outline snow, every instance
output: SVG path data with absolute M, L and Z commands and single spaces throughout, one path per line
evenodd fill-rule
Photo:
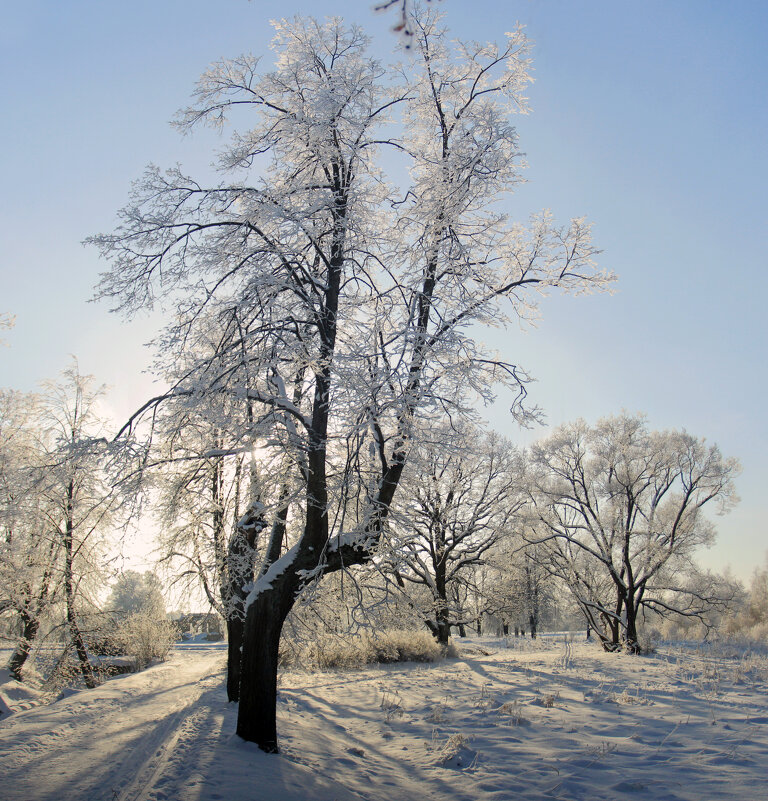
M 298 547 L 296 544 L 278 559 L 270 565 L 266 572 L 255 581 L 249 591 L 245 601 L 246 611 L 260 594 L 272 588 L 272 582 L 279 576 L 286 571 L 296 558 L 298 551 Z
M 446 799 L 493 801 L 553 799 L 643 799 L 647 801 L 755 799 L 764 797 L 768 760 L 768 662 L 767 656 L 670 646 L 648 657 L 603 653 L 596 644 L 580 642 L 567 646 L 561 637 L 539 640 L 472 638 L 458 641 L 461 656 L 438 663 L 382 665 L 349 672 L 284 672 L 280 679 L 278 721 L 282 754 L 269 756 L 234 735 L 236 707 L 225 700 L 223 645 L 178 646 L 168 661 L 141 673 L 112 679 L 95 690 L 75 692 L 48 705 L 25 709 L 0 717 L 0 771 L 3 801 L 95 800 L 144 801 L 258 801 Z M 5 695 L 7 705 L 14 709 L 14 698 Z

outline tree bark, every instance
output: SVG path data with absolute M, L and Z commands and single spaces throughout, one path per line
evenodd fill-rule
M 637 611 L 633 601 L 627 600 L 625 607 L 626 624 L 625 635 L 625 648 L 630 653 L 639 654 L 641 650 L 638 640 L 637 629 Z
M 227 676 L 227 694 L 229 702 L 238 702 L 240 696 L 242 648 L 244 641 L 244 628 L 246 587 L 253 582 L 255 575 L 255 559 L 257 551 L 259 535 L 266 525 L 262 510 L 261 503 L 253 503 L 247 512 L 237 523 L 229 544 L 227 559 L 227 572 L 228 580 L 227 593 L 229 602 L 226 606 L 227 616 L 226 620 L 228 643 Z
M 240 688 L 242 648 L 244 639 L 244 620 L 231 617 L 226 620 L 228 645 L 227 666 L 227 695 L 229 703 L 239 701 Z
M 237 729 L 237 734 L 245 740 L 256 743 L 260 749 L 268 753 L 278 753 L 276 718 L 278 661 L 280 636 L 284 620 L 294 603 L 294 594 L 283 581 L 278 587 L 262 592 L 248 608 L 245 621 L 245 636 L 241 663 L 243 674 L 248 676 L 248 682 L 241 682 Z
M 8 662 L 8 669 L 13 677 L 18 681 L 22 681 L 21 671 L 31 652 L 32 644 L 38 633 L 40 625 L 40 620 L 30 615 L 26 611 L 22 611 L 21 614 L 23 628 L 21 636 Z

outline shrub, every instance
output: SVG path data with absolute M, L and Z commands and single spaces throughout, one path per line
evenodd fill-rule
M 445 656 L 444 650 L 428 632 L 414 631 L 390 630 L 373 634 L 350 635 L 347 639 L 327 634 L 303 645 L 284 637 L 280 649 L 280 664 L 284 667 L 314 667 L 322 669 L 345 669 L 361 667 L 369 664 L 413 661 L 418 662 L 428 662 L 435 661 Z
M 132 656 L 136 661 L 137 669 L 144 669 L 154 660 L 164 661 L 177 637 L 178 633 L 175 626 L 167 620 L 154 618 L 142 613 L 138 613 L 129 616 L 120 621 L 113 636 L 115 641 L 119 643 L 121 652 L 126 655 Z

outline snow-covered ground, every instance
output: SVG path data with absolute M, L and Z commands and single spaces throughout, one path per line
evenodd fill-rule
M 96 690 L 69 693 L 53 704 L 31 708 L 5 689 L 6 703 L 17 712 L 0 716 L 0 797 L 5 801 L 288 801 L 452 799 L 503 801 L 514 799 L 619 799 L 715 801 L 728 798 L 755 801 L 768 797 L 768 660 L 765 656 L 670 647 L 650 657 L 604 654 L 596 645 L 558 640 L 482 640 L 461 641 L 462 656 L 439 663 L 386 665 L 348 672 L 284 673 L 281 678 L 279 720 L 282 754 L 270 757 L 234 736 L 236 708 L 227 704 L 223 685 L 224 653 L 221 647 L 199 644 L 175 649 L 169 661 L 144 672 L 112 679 Z

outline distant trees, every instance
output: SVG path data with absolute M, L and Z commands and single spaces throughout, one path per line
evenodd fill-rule
M 558 428 L 549 438 L 530 449 L 530 503 L 523 523 L 525 539 L 545 547 L 547 568 L 565 582 L 607 649 L 617 648 L 622 642 L 629 651 L 638 651 L 638 615 L 642 609 L 665 615 L 701 616 L 708 607 L 724 602 L 712 582 L 692 580 L 697 572 L 692 558 L 696 549 L 713 541 L 714 527 L 704 516 L 704 508 L 710 506 L 722 514 L 737 501 L 732 480 L 740 468 L 736 460 L 723 458 L 718 448 L 681 431 L 650 431 L 644 417 L 623 415 L 601 419 L 593 428 L 581 421 Z
M 551 620 L 556 604 L 558 585 L 546 568 L 541 547 L 525 543 L 517 533 L 518 519 L 524 515 L 524 500 L 509 521 L 506 534 L 500 541 L 488 560 L 490 571 L 487 587 L 487 612 L 501 623 L 503 633 L 508 634 L 511 625 L 516 632 L 528 630 L 532 638 L 536 638 L 543 620 Z
M 155 619 L 164 619 L 166 615 L 166 607 L 160 579 L 154 572 L 148 571 L 141 573 L 131 570 L 127 570 L 118 576 L 112 587 L 110 594 L 105 605 L 107 611 L 118 612 L 125 615 L 142 614 Z
M 185 130 L 203 121 L 222 127 L 230 110 L 252 114 L 251 127 L 235 132 L 219 163 L 229 176 L 218 185 L 204 186 L 176 169 L 163 173 L 152 167 L 138 185 L 115 234 L 93 238 L 111 264 L 99 292 L 129 312 L 149 306 L 159 296 L 174 304 L 178 315 L 161 340 L 165 361 L 185 364 L 169 396 L 203 403 L 214 395 L 248 402 L 253 413 L 219 450 L 230 453 L 258 437 L 285 456 L 285 478 L 295 517 L 287 528 L 287 503 L 274 502 L 269 539 L 247 605 L 237 733 L 268 751 L 277 750 L 275 711 L 278 645 L 283 622 L 305 586 L 323 574 L 373 559 L 422 420 L 447 413 L 459 420 L 469 414 L 471 396 L 488 397 L 499 382 L 524 393 L 525 373 L 487 350 L 475 338 L 474 325 L 500 325 L 530 310 L 535 298 L 530 290 L 556 287 L 576 291 L 601 288 L 611 277 L 593 270 L 589 226 L 579 219 L 560 229 L 545 214 L 526 226 L 509 223 L 497 202 L 519 181 L 517 135 L 508 118 L 509 109 L 524 104 L 529 45 L 519 30 L 502 46 L 467 44 L 453 50 L 434 15 L 414 21 L 414 63 L 403 73 L 385 68 L 366 54 L 366 36 L 335 21 L 296 20 L 277 24 L 277 63 L 270 72 L 250 55 L 215 65 L 199 81 L 193 105 L 178 120 Z M 383 182 L 375 156 L 384 147 L 399 155 L 413 175 L 412 185 L 398 190 Z M 386 130 L 387 121 L 399 111 L 403 125 Z M 202 347 L 216 330 L 214 353 Z

